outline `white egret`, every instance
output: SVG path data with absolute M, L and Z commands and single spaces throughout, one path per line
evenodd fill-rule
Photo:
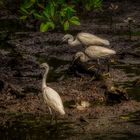
M 89 60 L 102 58 L 108 56 L 110 56 L 116 54 L 116 51 L 113 50 L 105 47 L 99 46 L 89 46 L 89 47 L 85 49 L 84 53 L 82 52 L 77 52 L 75 56 L 75 59 L 80 58 L 80 61 L 83 62 L 87 62 Z
M 79 58 L 80 58 L 80 61 L 83 62 L 88 62 L 86 61 L 97 59 L 98 61 L 98 65 L 99 63 L 99 59 L 102 58 L 116 54 L 116 51 L 105 47 L 97 46 L 88 46 L 90 47 L 86 48 L 84 52 L 77 52 L 74 59 L 75 60 Z M 109 70 L 109 65 L 108 67 L 108 72 Z
M 72 35 L 68 34 L 67 34 L 62 38 L 62 42 L 64 41 L 68 41 L 68 44 L 71 46 L 76 46 L 81 44 L 85 46 L 97 45 L 101 46 L 99 45 L 103 46 L 101 45 L 108 45 L 106 46 L 110 45 L 110 42 L 108 40 L 104 39 L 101 38 L 89 33 L 85 33 L 81 32 L 82 33 L 78 33 L 76 37 L 75 36 L 75 40 L 74 37 Z
M 61 98 L 57 92 L 53 89 L 46 85 L 46 80 L 49 69 L 49 65 L 46 63 L 42 63 L 40 67 L 42 68 L 46 68 L 44 69 L 46 70 L 44 76 L 43 75 L 42 85 L 42 92 L 45 103 L 47 104 L 51 115 L 52 115 L 52 110 L 50 109 L 56 110 L 54 111 L 61 113 L 59 114 L 64 115 L 65 113 L 63 104 Z

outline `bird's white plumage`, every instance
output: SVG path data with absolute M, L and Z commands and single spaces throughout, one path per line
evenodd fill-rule
M 91 46 L 85 49 L 85 54 L 89 57 L 94 59 L 98 59 L 99 58 L 108 56 L 116 54 L 117 53 L 113 50 L 105 47 L 97 46 Z
M 105 39 L 103 39 L 95 35 L 88 33 L 79 33 L 78 32 L 77 37 L 82 44 L 87 46 L 94 45 L 110 45 L 109 41 Z
M 91 45 L 102 45 L 100 46 L 105 45 L 110 45 L 110 42 L 108 40 L 104 39 L 101 38 L 95 35 L 88 33 L 81 32 L 80 34 L 79 32 L 75 38 L 71 35 L 70 34 L 66 34 L 63 38 L 63 41 L 66 41 L 67 40 L 69 45 L 72 46 L 76 46 L 81 44 L 86 46 L 87 47 Z
M 63 105 L 61 98 L 57 92 L 53 89 L 46 85 L 46 80 L 49 69 L 49 65 L 46 63 L 41 64 L 41 67 L 44 68 L 45 68 L 46 71 L 45 71 L 42 81 L 42 92 L 45 103 L 47 103 L 47 106 L 48 104 L 50 110 L 52 109 L 58 112 L 62 115 L 66 114 L 65 113 Z
M 86 48 L 84 52 L 77 52 L 75 56 L 75 60 L 76 59 L 79 57 L 81 62 L 87 62 L 89 60 L 95 59 L 99 59 L 103 57 L 110 56 L 116 54 L 116 51 L 113 50 L 105 47 L 97 46 L 88 46 L 90 47 Z
M 65 113 L 62 101 L 59 95 L 56 91 L 51 88 L 47 86 L 44 88 L 43 89 L 43 96 L 45 100 L 45 101 L 49 107 L 60 113 L 62 115 L 66 114 Z
M 75 60 L 78 58 L 80 58 L 80 61 L 82 62 L 86 62 L 91 59 L 84 53 L 82 52 L 77 52 L 75 55 L 74 61 Z

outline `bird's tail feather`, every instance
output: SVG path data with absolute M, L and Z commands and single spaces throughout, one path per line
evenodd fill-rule
M 59 111 L 61 115 L 65 115 L 65 113 L 64 109 L 63 109 L 59 110 Z
M 104 44 L 108 46 L 110 45 L 110 42 L 107 40 L 103 40 L 103 44 Z

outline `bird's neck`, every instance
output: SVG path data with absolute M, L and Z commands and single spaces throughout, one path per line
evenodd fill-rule
M 82 62 L 86 62 L 90 59 L 89 58 L 86 54 L 84 56 L 83 54 L 80 58 Z
M 74 39 L 72 36 L 68 41 L 68 44 L 72 46 L 80 45 L 81 44 L 79 40 L 78 42 L 78 39 Z
M 47 76 L 48 74 L 49 68 L 47 68 L 43 76 L 42 85 L 42 89 L 47 86 L 46 83 Z

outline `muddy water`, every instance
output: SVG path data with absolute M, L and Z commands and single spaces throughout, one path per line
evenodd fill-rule
M 1 126 L 0 131 L 1 140 L 13 140 L 17 139 L 24 140 L 42 140 L 49 139 L 53 140 L 60 139 L 69 139 L 67 140 L 76 139 L 81 140 L 92 139 L 107 140 L 105 139 L 114 140 L 133 140 L 131 139 L 139 140 L 140 135 L 139 130 L 140 132 L 139 124 L 140 126 L 140 122 L 139 115 L 140 117 L 140 112 L 136 112 L 129 114 L 120 116 L 116 118 L 100 118 L 100 122 L 98 119 L 89 119 L 88 122 L 82 122 L 67 120 L 69 121 L 63 120 L 58 120 L 57 125 L 54 121 L 51 125 L 49 119 L 44 115 L 39 115 L 39 116 L 31 114 L 18 114 L 14 115 L 10 114 L 8 115 L 15 119 L 16 120 L 4 126 L 6 127 L 2 127 Z M 92 130 L 87 132 L 88 127 L 93 127 Z

